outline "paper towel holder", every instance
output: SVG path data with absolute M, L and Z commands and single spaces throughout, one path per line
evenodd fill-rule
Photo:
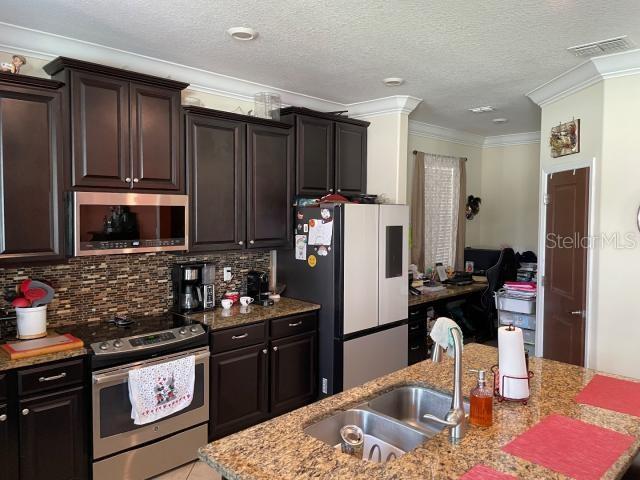
M 513 402 L 519 402 L 523 404 L 523 405 L 527 405 L 530 398 L 530 395 L 524 398 L 516 399 L 505 397 L 500 394 L 500 391 L 504 391 L 504 382 L 505 378 L 513 380 L 527 381 L 530 393 L 530 380 L 535 374 L 530 370 L 528 370 L 528 375 L 525 377 L 517 377 L 505 375 L 502 378 L 502 388 L 498 388 L 499 380 L 500 376 L 499 373 L 499 369 L 498 365 L 493 365 L 491 368 L 494 378 L 494 396 L 498 401 L 500 403 L 504 401 Z

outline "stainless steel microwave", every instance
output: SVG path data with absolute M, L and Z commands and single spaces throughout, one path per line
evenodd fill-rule
M 71 192 L 70 199 L 71 210 L 68 243 L 72 248 L 72 256 L 80 256 L 188 250 L 189 217 L 188 195 L 93 192 Z

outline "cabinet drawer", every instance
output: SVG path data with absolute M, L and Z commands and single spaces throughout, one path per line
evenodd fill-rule
M 427 330 L 427 324 L 428 320 L 426 318 L 422 318 L 422 319 L 410 321 L 408 325 L 408 331 L 409 335 L 414 334 L 419 332 L 424 334 Z
M 316 322 L 317 316 L 315 312 L 310 314 L 304 314 L 271 320 L 271 338 L 276 339 L 287 337 L 293 335 L 316 330 Z
M 422 304 L 418 305 L 409 307 L 409 321 L 415 320 L 415 319 L 427 317 L 430 306 L 427 304 Z
M 54 388 L 64 387 L 83 383 L 83 359 L 75 360 L 57 363 L 21 371 L 18 372 L 18 394 L 22 396 Z
M 248 325 L 211 333 L 211 349 L 212 353 L 218 353 L 238 348 L 257 344 L 265 342 L 265 322 L 253 324 Z
M 418 362 L 426 360 L 428 357 L 428 345 L 426 335 L 418 333 L 409 336 L 408 347 L 408 364 L 411 365 Z

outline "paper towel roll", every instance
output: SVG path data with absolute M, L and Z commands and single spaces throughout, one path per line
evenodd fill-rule
M 515 377 L 527 377 L 528 373 L 526 365 L 523 336 L 522 329 L 506 326 L 499 328 L 498 333 L 499 365 L 499 382 L 498 387 L 501 395 L 506 398 L 515 399 L 523 399 L 529 397 L 529 388 L 528 381 L 523 379 L 503 378 L 504 376 Z

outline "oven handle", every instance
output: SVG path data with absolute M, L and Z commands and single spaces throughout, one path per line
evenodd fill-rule
M 99 374 L 93 376 L 93 383 L 98 385 L 115 381 L 128 377 L 129 372 L 133 368 L 124 368 L 117 373 L 107 374 Z M 195 362 L 198 363 L 198 361 L 208 358 L 210 355 L 208 351 L 195 355 Z M 140 368 L 144 368 L 144 365 L 141 365 Z M 167 361 L 172 361 L 176 359 L 174 359 Z

